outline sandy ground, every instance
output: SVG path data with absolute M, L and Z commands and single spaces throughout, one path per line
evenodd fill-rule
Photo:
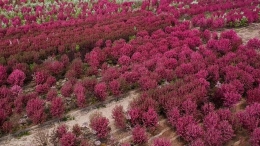
M 60 124 L 67 124 L 71 129 L 73 125 L 78 124 L 81 126 L 85 125 L 87 122 L 87 125 L 85 126 L 89 127 L 88 122 L 89 124 L 89 116 L 94 113 L 97 112 L 101 112 L 103 116 L 107 117 L 109 119 L 110 123 L 111 131 L 116 131 L 116 130 L 113 123 L 112 114 L 112 109 L 117 105 L 122 105 L 124 108 L 124 110 L 127 110 L 128 105 L 130 101 L 138 96 L 138 93 L 134 92 L 136 91 L 131 91 L 129 95 L 130 96 L 125 97 L 118 101 L 114 101 L 108 104 L 107 103 L 105 107 L 94 109 L 89 111 L 79 110 L 68 113 L 70 116 L 75 118 L 74 120 L 70 120 L 65 122 L 58 123 L 54 123 L 48 127 L 43 129 L 44 128 L 38 128 L 32 131 L 29 132 L 31 133 L 30 135 L 21 137 L 20 139 L 14 138 L 9 139 L 5 141 L 0 142 L 0 145 L 3 146 L 34 146 L 35 144 L 34 137 L 38 130 L 39 131 L 43 131 L 41 130 L 47 131 L 51 134 L 52 130 Z
M 234 29 L 240 37 L 242 37 L 244 43 L 245 43 L 252 38 L 256 38 L 260 39 L 260 23 L 253 23 L 246 27 L 242 27 L 240 28 Z

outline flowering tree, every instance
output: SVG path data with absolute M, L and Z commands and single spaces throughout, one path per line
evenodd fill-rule
M 0 84 L 4 84 L 6 82 L 7 76 L 7 72 L 6 67 L 5 67 L 1 65 L 0 66 Z
M 50 87 L 54 86 L 56 83 L 56 78 L 52 76 L 49 76 L 46 81 L 46 84 Z
M 64 111 L 64 107 L 63 102 L 61 98 L 57 97 L 58 98 L 53 98 L 51 102 L 51 106 L 50 111 L 51 109 L 51 115 L 54 117 L 62 118 L 60 117 L 63 115 Z
M 72 130 L 73 133 L 77 136 L 81 135 L 82 133 L 80 126 L 78 124 L 74 124 L 76 125 L 73 125 Z
M 196 123 L 193 117 L 194 116 L 186 115 L 182 117 L 180 117 L 177 121 L 176 126 L 176 130 L 179 135 L 184 137 L 186 133 L 186 130 L 188 129 L 186 129 L 188 125 Z M 196 129 L 198 129 L 197 126 L 195 131 L 200 131 Z M 191 129 L 193 128 L 192 126 Z M 198 133 L 199 135 L 199 132 Z
M 16 69 L 8 76 L 7 82 L 12 85 L 24 86 L 23 85 L 24 81 L 26 77 L 24 72 L 20 70 Z
M 73 86 L 71 82 L 69 81 L 65 82 L 66 83 L 62 86 L 61 90 L 61 94 L 66 97 L 68 97 L 72 94 L 73 90 Z
M 26 111 L 28 116 L 33 122 L 35 124 L 41 123 L 45 121 L 46 117 L 46 115 L 44 111 L 44 101 L 38 98 L 33 99 L 29 100 L 26 107 Z
M 152 79 L 148 76 L 144 76 L 140 78 L 138 83 L 140 84 L 141 89 L 145 91 L 146 90 L 153 89 L 157 87 L 157 81 L 153 79 Z
M 102 82 L 100 83 L 99 83 L 95 86 L 94 90 L 95 94 L 99 100 L 104 101 L 106 99 L 107 95 L 107 87 L 106 83 Z
M 215 109 L 215 107 L 213 103 L 205 103 L 202 107 L 201 109 L 203 114 L 206 115 L 209 113 L 214 111 Z
M 146 133 L 145 129 L 138 125 L 137 125 L 133 128 L 132 132 L 133 142 L 136 144 L 142 144 L 147 142 L 148 138 L 146 134 Z
M 109 87 L 111 91 L 114 96 L 118 96 L 121 92 L 120 87 L 120 82 L 118 80 L 114 80 L 109 83 Z
M 186 126 L 188 127 L 185 127 L 185 131 L 186 131 L 184 135 L 183 134 L 183 138 L 187 141 L 192 141 L 196 140 L 196 139 L 201 137 L 202 136 L 204 132 L 203 129 L 199 124 L 195 123 L 191 123 Z
M 53 101 L 51 100 L 55 98 L 58 96 L 57 90 L 52 88 L 48 91 L 48 92 L 46 96 L 48 96 L 45 98 L 49 101 Z
M 86 105 L 86 98 L 84 94 L 80 94 L 76 96 L 77 98 L 77 106 L 81 108 L 85 107 Z
M 145 112 L 142 114 L 142 118 L 143 124 L 147 127 L 156 127 L 158 123 L 158 116 L 156 112 L 153 108 L 149 108 L 147 112 Z
M 204 139 L 199 138 L 197 139 L 196 140 L 191 142 L 190 145 L 191 146 L 205 146 L 205 144 L 203 140 Z
M 238 112 L 236 115 L 243 127 L 250 131 L 252 131 L 258 127 L 259 123 L 259 118 L 260 112 L 259 114 L 260 108 L 260 104 L 258 103 L 254 103 L 250 105 L 248 105 L 245 109 L 245 110 Z
M 7 115 L 4 109 L 0 109 L 0 125 L 2 125 L 6 119 L 7 117 Z
M 122 105 L 118 106 L 115 106 L 112 112 L 112 116 L 115 121 L 115 125 L 116 127 L 121 129 L 125 129 L 127 125 L 126 125 L 127 123 L 125 122 L 127 122 L 124 114 L 123 107 Z
M 61 124 L 63 125 L 60 125 L 57 127 L 55 135 L 60 139 L 60 137 L 61 139 L 64 133 L 65 135 L 68 131 L 68 128 L 65 124 Z
M 195 114 L 197 110 L 197 104 L 189 98 L 187 99 L 183 102 L 181 107 L 185 114 L 188 115 L 195 115 Z
M 260 128 L 259 127 L 255 129 L 254 130 L 251 135 L 250 140 L 250 144 L 251 142 L 252 146 L 258 146 L 260 143 Z
M 49 88 L 50 88 L 45 82 L 44 84 L 40 84 L 36 85 L 36 88 L 35 89 L 37 93 L 42 94 L 46 94 L 47 93 Z
M 2 129 L 4 133 L 10 133 L 13 129 L 13 123 L 11 121 L 7 121 L 2 124 Z
M 48 76 L 47 75 L 46 73 L 42 71 L 39 71 L 34 73 L 34 78 L 37 85 L 40 84 L 46 83 L 44 82 L 46 81 Z
M 76 146 L 76 138 L 75 134 L 71 133 L 73 132 L 70 132 L 63 134 L 60 140 L 60 144 L 63 146 Z
M 258 87 L 259 88 L 255 88 L 247 91 L 247 103 L 251 104 L 255 102 L 256 102 L 260 103 L 260 96 L 259 98 L 260 92 L 260 88 Z
M 168 111 L 167 110 L 167 114 L 165 115 L 167 115 L 167 119 L 168 121 L 171 125 L 171 126 L 175 127 L 177 123 L 177 120 L 181 117 L 179 109 L 176 107 L 174 107 Z
M 64 71 L 64 67 L 63 63 L 62 63 L 58 61 L 51 61 L 50 64 L 49 62 L 47 67 L 52 74 L 57 75 L 63 72 Z
M 141 120 L 141 116 L 140 118 L 141 114 L 141 112 L 139 108 L 131 108 L 128 112 L 128 113 L 130 117 L 130 121 L 132 125 L 140 124 Z
M 156 138 L 153 142 L 153 146 L 171 146 L 172 145 L 170 141 L 171 140 L 169 140 L 165 138 Z
M 109 120 L 105 117 L 104 117 L 100 114 L 94 114 L 90 119 L 90 127 L 95 131 L 97 136 L 98 136 L 98 138 L 102 139 L 106 138 L 109 133 Z
M 131 61 L 130 57 L 129 57 L 125 55 L 121 56 L 118 60 L 118 63 L 121 65 L 128 65 L 132 62 Z

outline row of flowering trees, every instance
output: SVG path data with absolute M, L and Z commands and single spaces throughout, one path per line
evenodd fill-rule
M 147 0 L 142 3 L 142 9 L 146 9 L 154 11 L 158 13 L 168 13 L 173 15 L 177 18 L 186 19 L 191 19 L 192 23 L 195 27 L 199 27 L 204 30 L 205 29 L 219 29 L 227 27 L 241 27 L 246 26 L 251 23 L 259 22 L 259 1 L 255 0 L 250 0 L 246 1 L 242 0 L 237 0 L 221 1 L 223 0 L 209 1 L 199 0 L 195 2 L 189 0 L 185 1 L 177 1 L 179 0 L 171 1 L 162 1 L 158 2 L 157 0 Z
M 128 12 L 132 11 L 132 6 L 134 6 L 133 2 L 116 3 L 116 1 L 98 0 L 100 1 L 86 1 L 86 0 L 78 2 L 79 1 L 68 1 L 70 0 L 62 1 L 48 1 L 50 0 L 34 1 L 34 2 L 30 0 L 26 1 L 11 1 L 1 0 L 0 3 L 1 12 L 0 16 L 1 28 L 16 27 L 33 24 L 40 24 L 48 22 L 68 20 L 75 19 L 84 19 L 92 15 L 97 15 L 112 14 L 124 12 Z
M 128 39 L 129 36 L 135 35 L 138 31 L 145 30 L 150 32 L 160 28 L 164 28 L 166 26 L 172 25 L 174 19 L 170 16 L 162 15 L 158 17 L 150 12 L 141 11 L 128 14 L 121 13 L 117 15 L 117 17 L 107 15 L 94 22 L 91 19 L 84 21 L 71 21 L 72 24 L 66 23 L 70 25 L 66 26 L 57 28 L 60 23 L 56 22 L 50 26 L 46 26 L 41 25 L 38 31 L 29 30 L 31 29 L 30 25 L 26 32 L 22 29 L 16 29 L 10 28 L 7 30 L 2 31 L 3 37 L 1 37 L 0 50 L 1 58 L 1 62 L 9 65 L 13 65 L 13 62 L 26 63 L 30 63 L 39 62 L 39 60 L 47 58 L 47 56 L 60 53 L 61 54 L 76 52 L 86 53 L 94 44 L 97 41 L 101 39 L 110 40 L 115 40 L 121 38 Z M 97 17 L 93 15 L 93 19 L 97 19 Z M 92 25 L 88 23 L 86 23 L 92 21 Z M 113 24 L 111 20 L 115 21 Z M 78 23 L 81 26 L 77 26 Z

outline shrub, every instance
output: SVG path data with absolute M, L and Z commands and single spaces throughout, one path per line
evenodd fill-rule
M 241 95 L 237 93 L 233 92 L 228 92 L 230 93 L 224 93 L 223 98 L 224 102 L 223 105 L 227 107 L 230 107 L 239 102 L 241 98 Z
M 0 125 L 2 125 L 7 118 L 7 115 L 4 109 L 0 109 Z
M 260 103 L 260 95 L 259 97 L 260 93 L 260 88 L 258 87 L 259 88 L 255 88 L 247 91 L 247 103 L 251 104 L 255 102 L 256 102 Z
M 52 88 L 48 91 L 48 92 L 46 96 L 46 98 L 48 101 L 52 101 L 52 99 L 56 98 L 58 95 L 57 90 Z
M 132 131 L 133 142 L 136 144 L 142 144 L 147 142 L 148 138 L 146 134 L 146 133 L 145 129 L 138 125 L 134 127 Z
M 191 142 L 189 141 L 193 141 L 202 136 L 204 131 L 203 131 L 202 127 L 198 124 L 194 123 L 191 123 L 186 126 L 188 127 L 185 127 L 185 131 L 186 131 L 184 135 L 183 136 L 183 137 L 185 140 Z
M 221 121 L 227 120 L 227 121 L 231 122 L 232 120 L 232 114 L 229 108 L 222 108 L 216 111 Z
M 148 76 L 144 76 L 140 78 L 138 82 L 139 83 L 142 90 L 144 91 L 152 89 L 155 89 L 157 86 L 157 81 L 153 79 L 152 79 Z
M 66 78 L 69 80 L 75 79 L 77 76 L 77 74 L 75 70 L 70 69 L 70 70 L 67 71 L 65 75 L 65 79 Z
M 92 115 L 92 117 L 90 119 L 90 126 L 96 133 L 98 137 L 98 138 L 102 139 L 106 138 L 109 133 L 109 120 L 105 117 L 104 117 L 100 114 L 94 114 L 96 115 Z
M 156 138 L 153 142 L 153 146 L 171 146 L 172 145 L 170 141 L 171 140 L 169 140 L 165 138 Z
M 233 138 L 234 135 L 235 137 L 234 133 L 234 130 L 232 129 L 232 125 L 228 123 L 230 122 L 227 121 L 222 121 L 217 125 L 217 129 L 221 131 L 221 140 L 224 144 L 225 143 Z
M 216 127 L 218 124 L 220 120 L 218 114 L 216 112 L 212 112 L 210 113 L 204 117 L 203 122 L 203 124 L 205 128 Z
M 91 144 L 89 144 L 89 141 L 84 139 L 81 139 L 80 142 L 79 146 L 91 146 Z
M 196 139 L 196 140 L 191 142 L 190 145 L 191 146 L 205 146 L 205 145 L 204 141 L 200 138 Z
M 121 66 L 125 65 L 129 65 L 131 62 L 131 60 L 129 56 L 124 55 L 122 56 L 118 59 L 118 64 L 122 65 Z
M 49 86 L 45 83 L 43 84 L 38 84 L 35 89 L 37 93 L 42 94 L 44 94 L 48 92 Z
M 56 82 L 56 78 L 52 76 L 49 76 L 46 81 L 46 83 L 49 87 L 54 86 Z
M 58 61 L 52 61 L 50 62 L 49 62 L 47 67 L 49 70 L 49 72 L 50 70 L 52 74 L 57 75 L 61 74 L 63 72 L 64 68 L 64 67 L 63 63 L 62 63 Z
M 119 146 L 131 146 L 131 144 L 129 143 L 124 143 Z
M 223 105 L 227 107 L 231 107 L 232 106 L 238 102 L 240 101 L 241 97 L 241 96 L 237 91 L 235 86 L 231 84 L 221 84 L 220 88 L 217 89 L 215 94 L 216 102 L 222 102 Z
M 254 130 L 251 135 L 250 138 L 250 142 L 252 146 L 259 146 L 260 144 L 260 127 L 259 127 L 255 129 Z
M 69 57 L 65 54 L 61 56 L 60 61 L 63 65 L 64 67 L 65 65 L 65 67 L 69 65 Z
M 141 116 L 140 118 L 141 114 L 141 112 L 139 108 L 134 108 L 136 107 L 132 108 L 128 111 L 128 113 L 130 117 L 130 121 L 132 125 L 140 124 L 141 120 Z
M 69 68 L 71 69 L 69 70 L 74 70 L 76 73 L 76 77 L 79 77 L 83 72 L 83 63 L 81 59 L 77 58 L 73 60 Z
M 118 106 L 115 106 L 112 112 L 112 116 L 115 121 L 115 125 L 117 128 L 124 129 L 126 128 L 126 123 L 127 125 L 126 121 L 127 122 L 124 114 L 123 107 L 122 105 Z
M 86 90 L 82 83 L 81 82 L 77 82 L 74 87 L 74 91 L 73 91 L 76 96 L 83 95 L 85 95 Z
M 0 66 L 0 83 L 1 85 L 5 83 L 7 78 L 7 71 L 6 67 L 5 67 L 1 65 Z
M 51 114 L 54 118 L 55 117 L 61 118 L 64 112 L 64 107 L 63 102 L 61 98 L 57 97 L 58 98 L 53 98 L 51 102 L 51 106 L 50 111 L 51 109 Z
M 147 112 L 145 112 L 142 114 L 142 118 L 143 124 L 147 127 L 156 127 L 158 123 L 158 116 L 156 112 L 153 108 L 149 108 Z
M 120 95 L 121 92 L 120 87 L 120 82 L 118 80 L 114 80 L 109 83 L 109 87 L 113 95 L 116 96 Z
M 195 115 L 197 108 L 197 104 L 189 98 L 183 102 L 181 107 L 185 114 L 188 115 Z
M 28 116 L 33 122 L 35 124 L 41 123 L 45 121 L 46 115 L 44 111 L 44 101 L 38 98 L 33 99 L 29 100 L 26 107 L 26 111 Z
M 67 126 L 63 124 L 64 125 L 59 125 L 57 128 L 56 132 L 56 136 L 60 139 L 63 135 L 64 133 L 65 135 L 68 131 L 68 127 Z
M 81 94 L 77 95 L 77 106 L 81 108 L 85 107 L 86 105 L 86 98 L 84 94 Z
M 179 135 L 183 137 L 184 135 L 185 137 L 186 131 L 186 127 L 190 124 L 195 123 L 195 121 L 193 117 L 194 116 L 186 115 L 182 117 L 177 120 L 176 126 L 176 130 Z
M 209 113 L 214 111 L 215 109 L 215 107 L 213 103 L 205 103 L 202 107 L 201 109 L 203 114 L 205 115 L 209 114 Z
M 34 75 L 34 79 L 37 85 L 40 84 L 46 83 L 44 82 L 46 81 L 48 76 L 47 75 L 46 73 L 42 71 L 37 71 L 39 72 L 35 72 Z
M 60 140 L 60 142 L 61 146 L 76 146 L 76 138 L 75 134 L 71 133 L 73 132 L 70 132 L 63 134 Z
M 105 61 L 106 57 L 104 53 L 100 48 L 94 48 L 91 52 L 86 54 L 85 57 L 85 61 L 92 67 L 99 67 L 100 65 L 101 64 Z
M 12 122 L 8 121 L 7 121 L 3 123 L 2 128 L 3 132 L 6 133 L 10 133 L 12 131 L 13 127 L 13 126 Z
M 102 74 L 102 81 L 107 82 L 113 81 L 113 80 L 117 79 L 120 75 L 119 69 L 115 67 L 107 67 L 107 65 L 105 65 L 106 67 L 106 69 L 103 69 Z
M 254 39 L 250 39 L 247 43 L 247 47 L 249 48 L 256 49 L 256 50 L 260 49 L 259 45 L 260 47 L 260 40 L 256 38 L 252 38 Z
M 106 99 L 107 95 L 107 87 L 106 83 L 102 82 L 100 83 L 99 83 L 95 86 L 94 90 L 95 94 L 99 100 L 104 101 Z
M 74 124 L 76 125 L 73 125 L 72 132 L 77 136 L 81 135 L 82 133 L 80 126 L 78 124 Z
M 22 88 L 20 86 L 16 85 L 15 85 L 11 87 L 10 91 L 11 91 L 13 96 L 17 96 L 22 93 Z
M 16 69 L 8 76 L 7 82 L 12 85 L 24 86 L 23 85 L 24 81 L 26 77 L 24 72 L 20 70 Z
M 258 103 L 254 103 L 252 104 L 247 106 L 244 111 L 241 111 L 236 114 L 236 115 L 243 127 L 250 131 L 252 131 L 256 128 L 258 127 L 259 123 L 260 108 L 260 104 Z
M 97 84 L 97 80 L 94 78 L 86 78 L 84 79 L 83 79 L 82 83 L 86 90 L 90 92 L 90 91 L 93 92 L 96 84 Z
M 207 129 L 206 130 L 204 134 L 204 138 L 206 146 L 207 145 L 214 146 L 212 145 L 217 146 L 221 146 L 223 144 L 221 135 L 221 131 L 215 128 L 212 127 Z
M 65 82 L 66 83 L 62 86 L 61 90 L 61 94 L 66 97 L 68 97 L 72 94 L 73 90 L 73 86 L 71 82 L 69 81 Z
M 177 119 L 179 119 L 181 117 L 179 109 L 176 107 L 174 107 L 168 111 L 167 110 L 167 114 L 165 115 L 167 115 L 167 119 L 168 121 L 171 125 L 171 126 L 175 127 L 177 123 Z
M 0 87 L 0 98 L 6 98 L 10 96 L 11 95 L 11 91 L 5 86 L 1 86 L 3 87 Z

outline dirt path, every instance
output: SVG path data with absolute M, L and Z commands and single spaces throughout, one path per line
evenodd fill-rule
M 244 43 L 245 43 L 249 40 L 253 38 L 257 38 L 260 39 L 260 23 L 253 23 L 246 27 L 238 28 L 234 29 L 240 37 L 242 37 Z
M 130 96 L 125 97 L 118 101 L 114 101 L 110 103 L 105 105 L 105 107 L 103 107 L 95 109 L 88 111 L 81 110 L 73 111 L 67 114 L 74 118 L 74 120 L 66 121 L 67 122 L 57 123 L 57 122 L 50 125 L 46 128 L 37 128 L 34 130 L 30 131 L 31 134 L 27 136 L 24 136 L 19 139 L 17 138 L 13 138 L 0 142 L 0 145 L 3 146 L 34 146 L 35 144 L 34 139 L 33 141 L 35 134 L 36 136 L 37 131 L 42 131 L 40 130 L 47 131 L 50 133 L 52 132 L 52 130 L 60 124 L 67 124 L 71 129 L 73 125 L 78 124 L 80 125 L 78 126 L 86 125 L 88 127 L 89 125 L 85 123 L 89 123 L 89 116 L 94 113 L 98 111 L 98 112 L 102 112 L 102 115 L 108 118 L 110 122 L 111 131 L 115 131 L 116 130 L 113 123 L 112 114 L 112 109 L 117 105 L 122 105 L 124 108 L 126 110 L 130 101 L 138 96 L 138 93 L 134 92 L 136 91 L 131 91 L 129 95 Z

